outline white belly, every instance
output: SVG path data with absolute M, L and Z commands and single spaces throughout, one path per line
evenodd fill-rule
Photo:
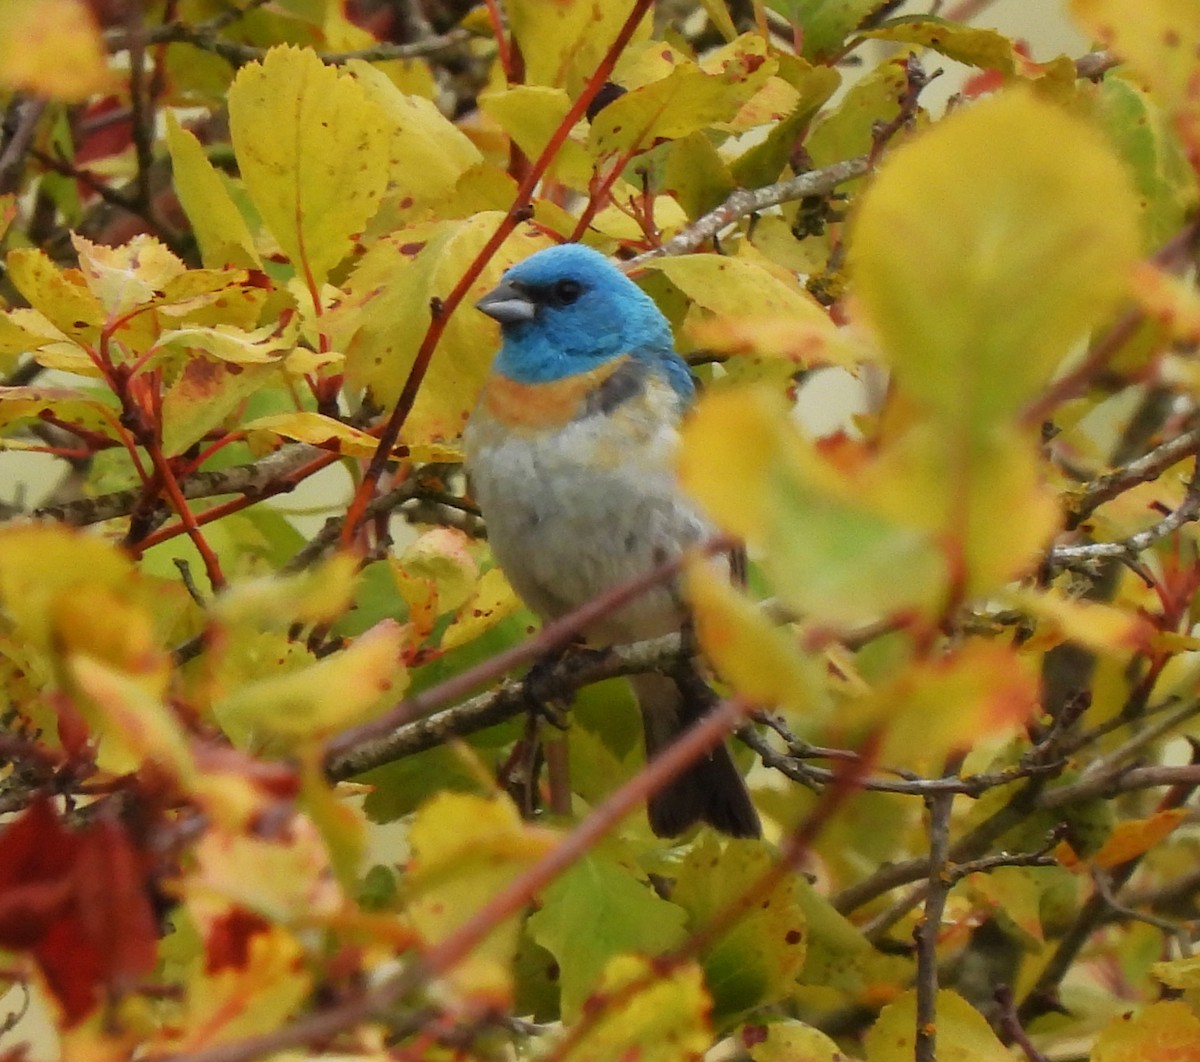
M 712 530 L 677 489 L 672 462 L 679 435 L 670 423 L 643 433 L 634 446 L 624 444 L 629 433 L 615 430 L 612 420 L 601 415 L 571 422 L 556 432 L 539 435 L 505 435 L 478 421 L 478 414 L 466 434 L 469 473 L 475 498 L 483 511 L 493 554 L 521 598 L 545 619 L 560 616 L 615 585 L 647 572 L 710 535 Z M 684 615 L 674 586 L 658 588 L 588 631 L 593 640 L 611 642 L 650 637 L 678 629 Z

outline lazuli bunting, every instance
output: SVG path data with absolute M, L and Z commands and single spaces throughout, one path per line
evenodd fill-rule
M 485 521 L 493 555 L 522 599 L 546 620 L 560 616 L 617 584 L 644 573 L 709 537 L 713 530 L 678 489 L 673 469 L 680 419 L 693 397 L 694 384 L 686 364 L 675 351 L 669 325 L 652 300 L 599 253 L 580 245 L 563 245 L 538 252 L 507 271 L 499 284 L 476 305 L 501 324 L 503 343 L 464 434 L 467 473 Z M 728 750 L 723 744 L 649 800 L 650 827 L 660 836 L 675 836 L 701 820 L 734 837 L 759 836 L 760 822 Z M 673 677 L 655 673 L 632 677 L 642 713 L 647 755 L 667 745 L 705 710 L 707 690 L 693 672 Z M 675 585 L 656 588 L 586 630 L 589 641 L 599 644 L 627 643 L 680 630 L 687 616 Z

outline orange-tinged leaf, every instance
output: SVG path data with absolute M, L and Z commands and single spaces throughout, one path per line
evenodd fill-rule
M 1070 347 L 1115 307 L 1139 252 L 1137 204 L 1124 169 L 1098 132 L 1028 92 L 1013 90 L 954 113 L 890 155 L 859 204 L 847 263 L 863 310 L 879 334 L 900 386 L 968 437 L 984 434 L 998 421 L 1010 417 L 1050 379 Z
M 611 959 L 588 1005 L 602 1014 L 561 1056 L 564 1062 L 611 1062 L 628 1059 L 643 1062 L 696 1062 L 711 1044 L 710 1002 L 705 990 L 702 969 L 693 961 L 673 965 L 665 972 L 644 956 L 626 955 Z
M 1187 819 L 1189 812 L 1183 809 L 1168 809 L 1156 813 L 1145 819 L 1124 820 L 1117 823 L 1103 846 L 1091 858 L 1090 863 L 1106 868 L 1112 868 L 1144 854 L 1172 833 L 1179 824 Z
M 375 212 L 387 185 L 389 128 L 386 116 L 354 78 L 322 63 L 311 50 L 277 46 L 261 62 L 243 65 L 228 94 L 231 136 L 244 183 L 263 220 L 297 271 L 311 286 L 323 283 L 331 269 L 350 252 L 356 239 Z
M 162 402 L 162 446 L 168 456 L 181 454 L 211 431 L 229 420 L 248 398 L 270 382 L 277 372 L 275 364 L 236 364 L 202 357 L 192 357 L 185 362 L 181 373 L 166 389 Z
M 413 854 L 406 877 L 409 892 L 408 915 L 426 947 L 441 943 L 550 848 L 556 839 L 551 832 L 522 823 L 513 804 L 505 797 L 488 799 L 461 793 L 443 792 L 423 805 L 417 813 L 409 836 Z M 462 998 L 506 1007 L 512 996 L 512 962 L 516 952 L 519 920 L 513 916 L 498 924 L 469 956 L 448 974 L 450 980 Z
M 918 769 L 934 769 L 950 751 L 966 749 L 984 736 L 1009 733 L 1024 724 L 1040 704 L 1038 674 L 1032 661 L 1017 654 L 1011 646 L 974 638 L 943 657 L 916 663 L 866 697 L 845 706 L 840 718 L 852 724 L 883 724 L 887 727 L 882 760 Z
M 207 830 L 194 849 L 196 867 L 181 884 L 189 911 L 200 926 L 224 917 L 231 906 L 242 907 L 274 922 L 311 925 L 314 920 L 333 917 L 341 908 L 345 899 L 329 874 L 329 863 L 325 845 L 314 824 L 304 816 L 292 816 L 276 837 L 265 838 L 249 833 L 228 833 L 218 830 Z
M 1200 1019 L 1184 1001 L 1154 1002 L 1136 1013 L 1128 1012 L 1112 1019 L 1100 1033 L 1092 1049 L 1091 1062 L 1200 1062 Z
M 1125 656 L 1148 646 L 1156 632 L 1153 624 L 1145 615 L 1100 602 L 1070 597 L 1057 588 L 1051 587 L 1041 591 L 1015 589 L 1008 595 L 1014 604 L 1044 623 L 1050 630 L 1038 630 L 1034 637 L 1051 640 L 1055 644 L 1063 640 L 1071 641 L 1095 652 Z
M 1148 263 L 1138 263 L 1132 279 L 1134 297 L 1149 316 L 1161 323 L 1173 339 L 1190 344 L 1200 343 L 1200 298 L 1194 286 Z
M 700 645 L 722 678 L 752 703 L 813 718 L 823 715 L 828 706 L 820 665 L 802 653 L 795 639 L 770 622 L 760 607 L 731 585 L 726 574 L 705 563 L 694 563 L 688 568 L 686 588 Z
M 459 607 L 472 595 L 479 578 L 478 564 L 469 550 L 470 540 L 463 532 L 450 528 L 433 528 L 423 533 L 398 556 L 389 557 L 388 561 L 399 592 L 409 607 L 408 622 L 414 626 L 413 642 L 419 644 L 427 639 L 440 616 Z
M 1200 95 L 1197 91 L 1197 80 L 1200 76 L 1200 24 L 1192 0 L 1071 0 L 1073 13 L 1099 41 L 1125 61 L 1148 86 L 1173 119 L 1194 168 L 1200 170 Z
M 379 446 L 378 440 L 368 433 L 325 415 L 310 411 L 296 411 L 262 416 L 242 425 L 245 431 L 267 431 L 291 440 L 305 442 L 352 457 L 371 458 Z M 461 461 L 461 452 L 455 444 L 445 443 L 426 444 L 399 444 L 395 456 L 412 458 L 423 461 Z
M 260 267 L 261 262 L 251 234 L 244 218 L 234 202 L 221 176 L 209 160 L 202 145 L 192 133 L 182 127 L 173 111 L 167 111 L 166 138 L 171 157 L 173 186 L 190 221 L 205 265 L 215 269 L 230 264 Z
M 0 86 L 68 102 L 82 102 L 90 95 L 114 89 L 117 80 L 108 68 L 104 42 L 89 5 L 81 0 L 6 0 L 4 16 L 0 23 Z
M 401 660 L 406 638 L 403 626 L 385 619 L 357 638 L 349 648 L 305 667 L 250 681 L 231 691 L 212 709 L 224 727 L 242 735 L 270 735 L 283 741 L 304 743 L 361 721 L 401 696 L 409 681 Z
M 937 1062 L 1012 1062 L 1012 1057 L 993 1032 L 983 1016 L 955 992 L 944 990 L 937 992 L 936 1005 Z M 909 991 L 885 1008 L 865 1037 L 866 1062 L 911 1062 L 915 1051 L 916 998 L 915 991 Z
M 739 326 L 753 328 L 757 321 L 771 321 L 778 325 L 791 326 L 812 337 L 818 337 L 833 346 L 837 331 L 828 314 L 799 284 L 788 284 L 753 260 L 716 255 L 689 255 L 658 259 L 647 263 L 647 269 L 663 274 L 705 313 L 700 319 L 704 324 L 734 322 Z

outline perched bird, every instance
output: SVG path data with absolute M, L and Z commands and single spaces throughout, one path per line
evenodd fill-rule
M 522 599 L 546 620 L 562 615 L 617 584 L 644 573 L 709 537 L 713 530 L 679 491 L 673 470 L 679 423 L 695 392 L 687 364 L 676 354 L 669 325 L 652 300 L 597 251 L 573 243 L 540 251 L 508 270 L 498 285 L 476 305 L 501 324 L 503 343 L 464 434 L 467 474 L 486 522 L 493 555 Z M 760 822 L 728 749 L 722 744 L 649 800 L 650 827 L 660 836 L 675 836 L 701 820 L 734 837 L 759 836 Z M 669 743 L 704 712 L 712 696 L 693 666 L 675 675 L 643 674 L 632 678 L 641 709 L 648 757 Z M 658 587 L 590 627 L 585 634 L 594 645 L 630 642 L 680 630 L 687 617 L 676 586 Z

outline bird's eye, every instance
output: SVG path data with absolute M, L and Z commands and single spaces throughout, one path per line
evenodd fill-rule
M 553 288 L 553 301 L 559 305 L 569 305 L 577 301 L 583 292 L 583 287 L 578 281 L 570 279 L 564 279 L 557 282 Z

